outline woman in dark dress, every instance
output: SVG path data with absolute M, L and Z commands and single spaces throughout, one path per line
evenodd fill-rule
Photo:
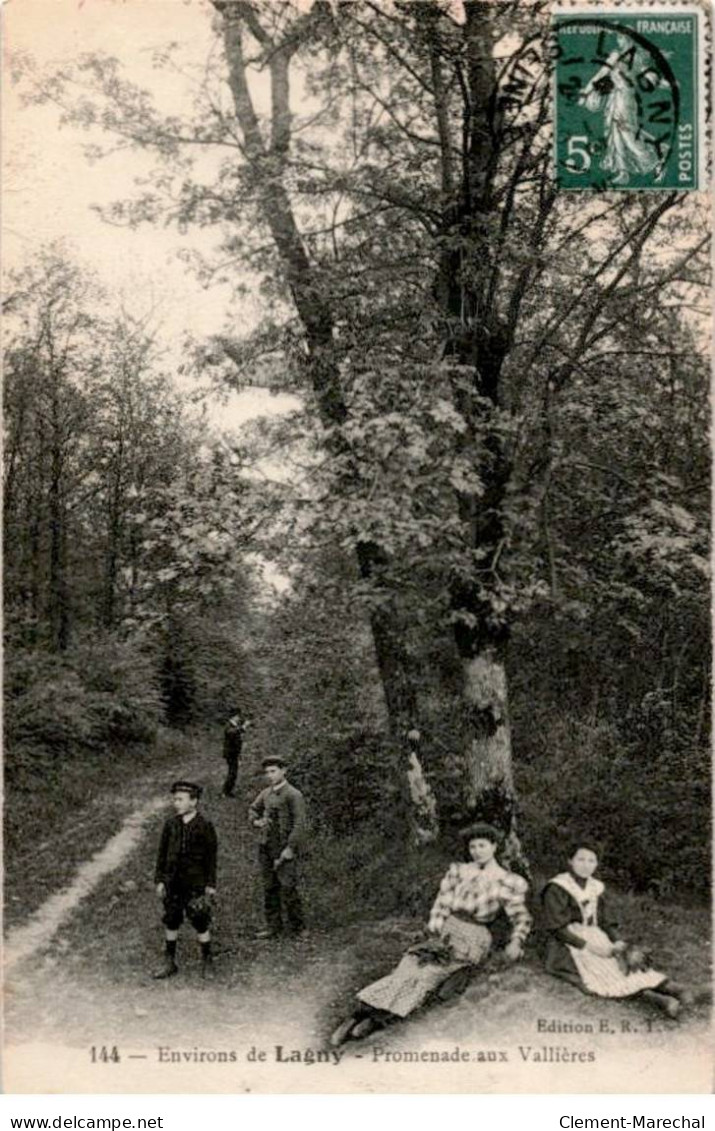
M 505 916 L 509 926 L 509 938 L 503 951 L 508 961 L 516 961 L 521 958 L 532 920 L 525 901 L 528 888 L 526 881 L 497 863 L 496 855 L 503 842 L 503 835 L 491 825 L 478 824 L 465 832 L 466 862 L 452 864 L 443 878 L 427 924 L 428 940 L 410 948 L 391 972 L 358 992 L 358 1008 L 332 1033 L 331 1042 L 335 1047 L 348 1039 L 360 1039 L 392 1019 L 405 1017 L 430 999 L 445 1000 L 466 988 L 473 969 L 485 960 L 493 944 L 493 931 L 497 919 Z
M 567 870 L 550 879 L 543 892 L 543 924 L 548 934 L 545 965 L 549 972 L 573 984 L 584 992 L 608 998 L 627 998 L 639 995 L 647 997 L 672 1017 L 678 1016 L 682 1004 L 688 1004 L 692 998 L 685 988 L 652 968 L 644 952 L 637 953 L 621 938 L 609 907 L 603 882 L 593 876 L 599 864 L 595 848 L 582 842 L 571 851 Z

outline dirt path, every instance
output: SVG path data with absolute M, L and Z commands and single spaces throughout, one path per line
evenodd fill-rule
M 81 901 L 88 897 L 105 876 L 118 869 L 138 844 L 149 819 L 166 807 L 166 796 L 162 795 L 154 798 L 140 809 L 134 811 L 124 822 L 120 831 L 110 839 L 103 849 L 80 867 L 71 884 L 56 893 L 43 903 L 24 926 L 9 931 L 4 948 L 4 964 L 6 977 L 17 963 L 24 961 L 49 944 L 61 926 L 78 907 Z
M 245 819 L 245 808 L 261 784 L 254 765 L 263 743 L 256 736 L 253 763 L 242 766 L 236 802 L 219 798 L 223 765 L 214 744 L 176 772 L 191 773 L 207 784 L 202 807 L 216 825 L 220 841 L 219 888 L 215 928 L 216 982 L 201 983 L 196 941 L 185 928 L 179 944 L 180 976 L 164 983 L 150 977 L 162 954 L 162 934 L 151 875 L 164 806 L 151 776 L 146 783 L 149 795 L 120 832 L 82 868 L 75 882 L 9 936 L 10 969 L 6 984 L 6 1080 L 11 1091 L 216 1091 L 397 1090 L 402 1086 L 429 1091 L 448 1087 L 463 1091 L 602 1091 L 623 1072 L 624 1057 L 634 1064 L 629 1085 L 615 1090 L 673 1090 L 662 1083 L 673 1079 L 674 1065 L 682 1062 L 680 1091 L 697 1091 L 708 1085 L 707 1016 L 703 1009 L 681 1026 L 651 1014 L 639 1003 L 622 1004 L 589 999 L 543 974 L 535 957 L 515 969 L 493 965 L 483 971 L 460 1000 L 434 1008 L 330 1059 L 326 1049 L 326 1035 L 351 1006 L 355 988 L 384 972 L 420 932 L 420 923 L 410 917 L 352 924 L 328 931 L 315 927 L 298 941 L 260 944 L 254 936 L 262 921 L 253 832 Z M 417 1048 L 473 1057 L 467 1068 L 456 1061 L 434 1068 L 411 1062 Z M 118 1061 L 104 1064 L 92 1060 L 102 1048 L 117 1050 Z M 593 1053 L 599 1076 L 596 1086 L 592 1061 L 552 1059 Z M 135 801 L 141 796 L 142 782 L 132 790 Z M 309 873 L 305 902 L 312 902 Z M 451 1085 L 444 1072 L 457 1073 Z M 297 1051 L 302 1059 L 284 1060 Z

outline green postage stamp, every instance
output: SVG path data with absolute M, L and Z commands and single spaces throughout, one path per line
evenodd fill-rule
M 694 190 L 704 187 L 707 140 L 705 125 L 705 73 L 707 22 L 704 12 L 693 4 L 601 5 L 560 7 L 553 12 L 554 96 L 554 155 L 556 180 L 563 190 Z

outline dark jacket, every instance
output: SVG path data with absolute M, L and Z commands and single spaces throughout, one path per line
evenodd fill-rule
M 164 823 L 159 846 L 154 883 L 164 883 L 168 887 L 201 888 L 216 887 L 217 839 L 213 824 L 198 813 L 188 824 L 178 815 L 170 818 Z
M 301 792 L 286 781 L 277 791 L 271 785 L 263 790 L 254 801 L 249 810 L 250 821 L 266 817 L 268 823 L 261 831 L 261 842 L 276 857 L 288 846 L 296 853 L 300 852 L 305 842 L 307 831 L 307 821 L 305 800 Z
M 245 723 L 241 719 L 236 725 L 230 719 L 224 727 L 223 742 L 223 756 L 228 761 L 239 759 L 242 751 L 243 736 L 245 728 Z

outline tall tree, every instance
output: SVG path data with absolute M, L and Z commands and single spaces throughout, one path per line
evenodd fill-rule
M 706 240 L 692 224 L 698 206 L 677 195 L 579 199 L 557 194 L 550 173 L 547 30 L 540 5 L 504 9 L 470 0 L 461 7 L 436 3 L 315 3 L 309 8 L 250 0 L 215 0 L 231 104 L 222 99 L 222 81 L 206 80 L 195 118 L 182 122 L 161 117 L 144 93 L 121 81 L 116 61 L 91 57 L 76 68 L 102 99 L 102 113 L 85 99 L 72 103 L 72 70 L 43 89 L 75 124 L 102 127 L 157 153 L 163 164 L 152 190 L 112 210 L 114 220 L 135 223 L 164 217 L 220 226 L 230 256 L 256 268 L 270 284 L 271 316 L 249 342 L 223 341 L 222 346 L 243 364 L 255 349 L 279 348 L 295 380 L 308 388 L 322 424 L 332 511 L 339 534 L 352 539 L 362 577 L 372 588 L 371 623 L 391 717 L 398 731 L 415 715 L 413 663 L 406 644 L 417 600 L 408 600 L 415 577 L 429 575 L 453 632 L 461 670 L 462 716 L 458 815 L 477 810 L 513 830 L 514 804 L 505 663 L 510 626 L 543 584 L 540 557 L 517 552 L 528 542 L 536 507 L 548 559 L 548 501 L 554 420 L 570 384 L 598 372 L 619 328 L 644 301 L 652 312 L 681 301 L 702 273 Z M 210 146 L 227 155 L 213 184 L 186 175 L 192 154 Z M 430 429 L 437 424 L 439 456 L 430 471 Z M 261 71 L 270 89 L 267 111 L 256 90 Z M 176 195 L 167 192 L 167 169 L 179 178 Z
M 25 607 L 31 623 L 45 622 L 50 646 L 61 653 L 68 647 L 72 623 L 68 554 L 70 505 L 79 480 L 75 453 L 87 420 L 87 406 L 77 382 L 96 362 L 87 334 L 90 323 L 84 304 L 90 287 L 73 266 L 50 252 L 24 274 L 10 280 L 24 325 L 15 337 L 15 317 L 6 329 L 8 337 L 5 409 L 11 439 L 6 455 L 4 489 L 6 509 L 6 560 L 10 568 L 9 581 Z

